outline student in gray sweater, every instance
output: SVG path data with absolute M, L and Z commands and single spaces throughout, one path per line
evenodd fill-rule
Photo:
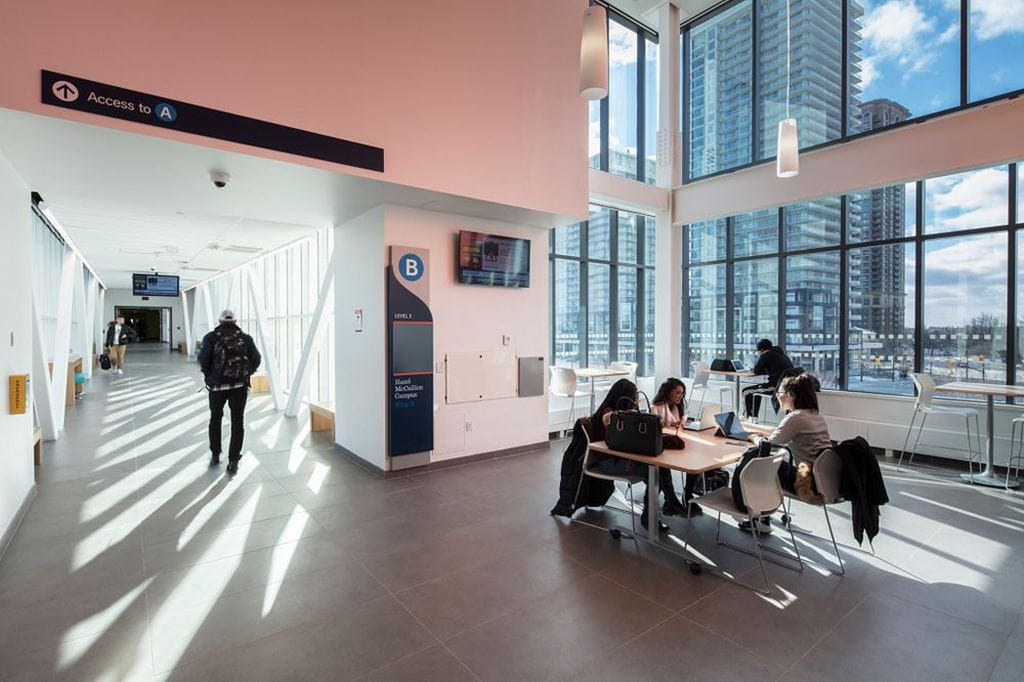
M 799 468 L 805 464 L 808 475 L 819 453 L 832 445 L 825 420 L 819 413 L 814 377 L 805 373 L 795 377 L 788 377 L 782 380 L 778 389 L 778 396 L 782 408 L 788 412 L 773 432 L 765 439 L 774 445 L 783 445 L 789 448 L 793 455 L 794 460 L 793 464 L 784 461 L 779 470 L 780 483 L 787 491 L 797 492 L 795 487 Z

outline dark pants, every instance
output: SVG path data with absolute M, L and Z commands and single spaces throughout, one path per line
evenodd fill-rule
M 778 470 L 778 477 L 782 488 L 788 492 L 795 493 L 795 486 L 797 471 L 797 467 L 792 464 L 787 460 L 783 460 Z
M 764 384 L 750 385 L 743 388 L 742 392 L 744 401 L 745 411 L 745 415 L 748 419 L 754 415 L 755 405 L 755 400 L 754 395 L 758 393 L 772 394 L 775 388 L 770 384 Z
M 219 391 L 209 391 L 210 416 L 209 431 L 210 448 L 211 454 L 218 455 L 222 452 L 221 429 L 225 403 L 230 407 L 231 419 L 231 435 L 229 449 L 229 460 L 236 461 L 240 459 L 244 435 L 244 414 L 248 392 L 247 386 L 234 389 Z

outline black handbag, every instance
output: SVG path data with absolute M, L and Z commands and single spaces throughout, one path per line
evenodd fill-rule
M 657 456 L 663 452 L 663 445 L 661 420 L 659 416 L 648 412 L 640 412 L 633 403 L 633 409 L 619 410 L 611 413 L 609 423 L 606 430 L 606 443 L 610 449 L 628 453 L 649 456 Z
M 693 491 L 695 495 L 703 495 L 714 491 L 729 485 L 730 481 L 729 471 L 719 468 L 698 475 Z
M 107 353 L 100 354 L 98 359 L 100 367 L 104 370 L 109 370 L 113 366 Z

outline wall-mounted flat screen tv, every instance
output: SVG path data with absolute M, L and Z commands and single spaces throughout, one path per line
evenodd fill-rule
M 469 231 L 460 231 L 458 239 L 458 279 L 459 283 L 506 287 L 524 288 L 529 287 L 530 269 L 530 240 L 521 238 L 485 234 Z
M 140 274 L 135 272 L 132 276 L 133 294 L 137 296 L 156 296 L 179 297 L 179 277 L 175 275 L 163 275 L 150 273 Z

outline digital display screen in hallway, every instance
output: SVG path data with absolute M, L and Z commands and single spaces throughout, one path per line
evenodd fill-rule
M 175 297 L 179 296 L 179 277 L 175 275 L 143 274 L 135 273 L 132 277 L 132 281 L 133 295 L 140 296 L 160 296 Z

